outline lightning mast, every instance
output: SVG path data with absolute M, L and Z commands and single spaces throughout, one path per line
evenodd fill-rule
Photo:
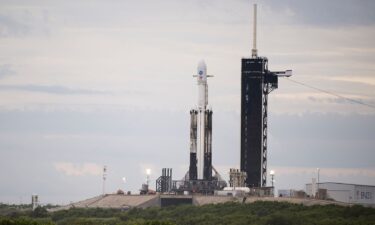
M 103 168 L 103 175 L 102 179 L 103 177 L 102 190 L 102 194 L 104 197 L 105 193 L 105 184 L 107 173 L 107 168 L 105 165 Z
M 257 57 L 256 39 L 257 35 L 257 6 L 258 5 L 254 4 L 253 22 L 253 42 L 252 57 L 255 58 Z

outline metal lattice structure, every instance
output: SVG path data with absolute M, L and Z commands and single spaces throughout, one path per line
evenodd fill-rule
M 172 173 L 172 169 L 170 168 L 163 168 L 162 171 L 162 176 L 159 177 L 156 181 L 156 192 L 164 193 L 171 192 L 171 191 L 173 188 Z
M 215 190 L 221 190 L 228 185 L 227 184 L 224 180 L 223 180 L 221 176 L 218 172 L 214 167 L 212 167 L 212 171 L 213 175 L 210 180 L 198 179 L 189 179 L 189 172 L 187 172 L 182 180 L 177 180 L 173 181 L 173 187 L 172 192 L 181 193 L 185 192 L 194 193 L 209 194 L 213 194 Z
M 247 176 L 246 172 L 240 171 L 239 169 L 231 168 L 230 167 L 229 178 L 229 183 L 230 187 L 234 187 L 232 188 L 239 187 L 245 187 L 245 181 Z

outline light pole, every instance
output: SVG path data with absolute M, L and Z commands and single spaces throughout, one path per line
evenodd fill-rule
M 320 198 L 319 193 L 319 183 L 320 181 L 319 180 L 320 176 L 319 178 L 320 172 L 320 168 L 317 168 L 317 175 L 318 179 L 317 186 L 317 198 L 319 199 Z
M 276 171 L 272 170 L 270 172 L 271 178 L 272 190 L 272 194 L 274 197 L 274 178 L 275 172 Z
M 124 194 L 126 189 L 125 187 L 127 186 L 125 185 L 126 183 L 126 177 L 123 177 L 122 180 L 124 184 Z
M 107 167 L 108 166 L 104 165 L 103 170 L 103 184 L 102 188 L 103 196 L 105 195 L 105 184 L 107 173 Z
M 146 181 L 148 187 L 149 185 L 151 171 L 151 169 L 146 169 L 146 176 L 147 174 Z

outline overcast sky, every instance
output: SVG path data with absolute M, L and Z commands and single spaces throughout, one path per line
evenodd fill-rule
M 213 109 L 213 164 L 227 180 L 230 167 L 239 167 L 240 155 L 240 76 L 241 58 L 251 56 L 252 1 L 242 0 L 226 1 L 222 0 L 108 1 L 66 1 L 0 0 L 0 202 L 29 203 L 33 192 L 38 194 L 42 203 L 66 203 L 96 196 L 102 193 L 102 166 L 108 165 L 106 192 L 111 194 L 120 188 L 136 192 L 146 179 L 145 169 L 151 168 L 152 189 L 163 167 L 173 168 L 174 179 L 181 179 L 188 169 L 189 157 L 189 110 L 197 104 L 196 81 L 193 77 L 199 60 L 205 59 L 209 73 L 216 77 L 209 79 L 209 103 Z M 375 2 L 362 0 L 301 1 L 297 0 L 273 1 L 258 1 L 258 55 L 269 57 L 269 70 L 293 69 L 293 79 L 371 105 L 375 105 Z M 301 189 L 316 176 L 316 168 L 320 167 L 320 180 L 375 185 L 375 108 L 360 105 L 281 79 L 277 90 L 269 94 L 269 136 L 268 169 L 275 170 L 276 189 Z

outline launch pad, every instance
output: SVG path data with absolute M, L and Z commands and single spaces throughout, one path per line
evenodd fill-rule
M 176 187 L 175 191 L 178 193 L 182 193 L 186 191 L 190 193 L 192 193 L 213 194 L 216 190 L 221 190 L 227 186 L 227 184 L 221 177 L 221 176 L 213 166 L 212 168 L 211 175 L 213 171 L 213 175 L 208 178 L 210 179 L 191 179 L 187 176 L 188 172 L 185 176 L 184 179 L 179 181 L 175 181 Z
M 221 190 L 228 185 L 221 177 L 214 167 L 213 169 L 213 175 L 210 180 L 200 179 L 189 179 L 189 172 L 186 173 L 183 179 L 179 180 L 172 180 L 172 169 L 168 168 L 162 168 L 162 175 L 156 181 L 156 191 L 159 193 L 164 193 L 183 194 L 190 193 L 213 194 L 217 190 Z

